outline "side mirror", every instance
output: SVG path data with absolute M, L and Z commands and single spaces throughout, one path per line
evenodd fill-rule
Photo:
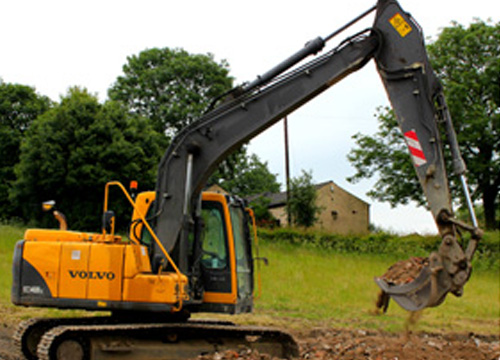
M 114 234 L 115 226 L 115 214 L 113 211 L 109 210 L 105 212 L 104 213 L 102 219 L 102 228 L 104 233 L 110 234 Z

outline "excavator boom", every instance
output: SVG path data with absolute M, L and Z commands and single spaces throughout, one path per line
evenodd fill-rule
M 319 37 L 311 41 L 301 50 L 254 81 L 232 91 L 228 100 L 180 132 L 165 154 L 159 166 L 156 192 L 157 204 L 155 230 L 165 248 L 176 253 L 181 271 L 190 271 L 186 258 L 189 234 L 194 232 L 199 221 L 200 193 L 210 175 L 221 161 L 237 148 L 351 73 L 360 69 L 370 60 L 374 59 L 410 151 L 417 175 L 428 201 L 429 207 L 435 219 L 444 244 L 430 259 L 430 268 L 423 272 L 434 276 L 422 276 L 423 281 L 415 282 L 419 290 L 423 285 L 424 291 L 413 291 L 409 285 L 402 290 L 378 279 L 377 284 L 396 299 L 408 298 L 398 303 L 409 310 L 438 305 L 449 291 L 459 294 L 470 273 L 470 261 L 457 241 L 451 200 L 437 121 L 444 121 L 450 143 L 456 143 L 456 139 L 446 106 L 441 86 L 429 63 L 420 27 L 400 6 L 395 0 L 380 0 L 376 6 L 361 15 L 358 19 L 377 9 L 373 27 L 347 39 L 334 49 L 291 71 L 283 72 L 304 58 L 321 50 L 334 33 L 325 40 Z M 455 162 L 463 163 L 455 145 Z M 472 249 L 478 241 L 472 240 Z
M 196 219 L 196 212 L 199 205 L 199 195 L 208 178 L 220 162 L 240 146 L 266 129 L 346 76 L 362 67 L 373 55 L 379 45 L 378 36 L 368 31 L 346 41 L 340 46 L 310 63 L 291 72 L 278 79 L 274 78 L 269 82 L 260 86 L 256 89 L 250 90 L 223 104 L 186 128 L 176 137 L 160 163 L 156 190 L 158 202 L 156 225 L 156 232 L 167 250 L 172 251 L 177 242 L 181 246 L 187 244 L 185 238 L 189 232 L 189 224 Z M 182 252 L 179 260 L 180 268 L 186 270 L 182 263 Z

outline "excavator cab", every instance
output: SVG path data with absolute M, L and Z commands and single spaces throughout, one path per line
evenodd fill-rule
M 253 307 L 253 269 L 251 235 L 249 217 L 251 213 L 245 210 L 244 201 L 236 197 L 212 192 L 203 192 L 199 220 L 201 224 L 197 227 L 199 234 L 190 233 L 188 249 L 188 264 L 191 293 L 191 305 L 185 304 L 190 311 L 202 311 L 232 313 L 251 312 Z M 139 212 L 146 214 L 146 220 L 153 219 L 155 192 L 150 191 L 138 194 L 135 202 L 136 208 L 132 217 L 132 224 L 129 235 L 131 239 L 139 242 L 147 247 L 149 251 L 153 272 L 169 270 L 162 258 L 154 254 L 154 239 L 139 217 Z
M 191 267 L 195 269 L 199 265 L 201 272 L 204 291 L 204 303 L 201 307 L 210 310 L 220 310 L 226 313 L 227 304 L 236 302 L 232 312 L 250 312 L 252 308 L 253 278 L 252 258 L 250 232 L 248 228 L 247 214 L 244 209 L 243 203 L 240 199 L 213 193 L 204 193 L 202 203 L 203 230 L 198 247 L 200 251 L 199 255 L 193 259 Z

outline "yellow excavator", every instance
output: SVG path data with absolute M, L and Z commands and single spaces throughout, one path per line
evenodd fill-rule
M 242 200 L 234 196 L 203 192 L 207 179 L 220 163 L 237 148 L 373 59 L 397 117 L 399 127 L 407 142 L 415 169 L 442 238 L 442 245 L 432 254 L 416 279 L 408 284 L 394 283 L 383 277 L 375 279 L 382 291 L 404 308 L 412 311 L 439 305 L 449 293 L 460 296 L 471 272 L 471 260 L 481 235 L 467 188 L 465 169 L 441 86 L 430 65 L 419 25 L 395 0 L 379 0 L 377 4 L 338 30 L 324 38 L 319 37 L 307 43 L 305 47 L 254 80 L 232 89 L 200 118 L 183 129 L 173 140 L 160 162 L 155 190 L 131 196 L 121 184 L 113 182 L 106 185 L 102 231 L 95 234 L 64 230 L 64 219 L 60 217 L 62 230 L 29 229 L 16 245 L 13 262 L 12 302 L 16 305 L 104 311 L 112 315 L 88 317 L 31 319 L 20 324 L 13 338 L 27 359 L 182 359 L 242 345 L 283 358 L 298 356 L 298 346 L 287 332 L 258 327 L 236 326 L 230 322 L 193 320 L 189 316 L 196 312 L 236 314 L 252 312 L 254 296 L 254 256 L 251 239 L 254 226 Z M 471 216 L 472 226 L 458 221 L 453 214 L 439 127 L 446 132 L 453 159 L 454 172 L 461 178 Z M 119 186 L 134 209 L 127 238 L 116 235 L 114 229 L 115 215 L 108 207 L 108 194 L 110 186 Z M 346 39 L 336 46 L 317 55 L 332 38 L 375 11 L 373 26 Z M 463 249 L 458 241 L 459 229 L 470 232 L 467 249 Z

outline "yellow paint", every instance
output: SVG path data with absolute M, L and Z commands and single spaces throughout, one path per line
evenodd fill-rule
M 108 307 L 109 301 L 143 302 L 170 304 L 174 306 L 182 306 L 182 300 L 188 298 L 185 289 L 188 283 L 187 277 L 178 271 L 160 274 L 152 274 L 147 246 L 138 245 L 135 234 L 129 234 L 134 243 L 127 244 L 121 243 L 121 238 L 117 236 L 69 231 L 31 229 L 26 231 L 23 257 L 40 273 L 54 298 L 87 299 L 95 299 L 98 307 Z M 205 292 L 203 301 L 210 303 L 237 304 L 237 282 L 235 249 L 228 204 L 224 195 L 215 193 L 203 193 L 203 201 L 215 201 L 222 204 L 224 220 L 226 224 L 228 244 L 229 265 L 231 269 L 231 293 Z M 144 217 L 155 196 L 154 192 L 138 194 L 132 219 L 140 219 L 144 223 Z M 136 228 L 136 234 L 140 234 L 143 223 Z
M 137 195 L 135 203 L 135 207 L 132 216 L 132 224 L 135 221 L 139 222 L 135 226 L 131 226 L 129 236 L 132 239 L 138 242 L 141 233 L 144 225 L 140 219 L 141 214 L 144 218 L 145 217 L 151 205 L 155 198 L 155 192 L 151 191 L 143 192 Z
M 125 255 L 124 278 L 131 278 L 135 276 L 139 273 L 151 273 L 151 266 L 149 258 L 148 253 L 147 247 L 133 244 L 125 246 Z
M 26 242 L 24 246 L 23 257 L 26 261 L 32 265 L 42 277 L 46 283 L 53 297 L 58 297 L 58 285 L 59 279 L 58 279 L 60 259 L 61 243 L 54 242 L 46 243 L 32 241 L 30 242 Z
M 60 260 L 60 270 L 59 274 L 60 278 L 59 285 L 59 297 L 68 298 L 85 299 L 87 296 L 87 284 L 88 280 L 86 275 L 88 272 L 89 255 L 91 243 L 68 243 L 64 242 L 61 246 L 62 248 Z
M 237 301 L 237 288 L 236 261 L 233 236 L 231 225 L 230 215 L 225 195 L 219 193 L 209 192 L 202 192 L 202 201 L 212 201 L 222 203 L 224 211 L 224 219 L 226 226 L 229 246 L 228 250 L 229 256 L 229 264 L 231 268 L 231 293 L 226 293 L 204 292 L 203 301 L 209 303 L 235 304 Z M 155 198 L 155 192 L 145 192 L 138 194 L 135 204 L 136 206 L 132 219 L 140 219 L 139 212 L 144 216 L 148 211 L 149 207 Z M 127 297 L 131 298 L 134 296 L 125 294 L 127 291 L 126 286 L 135 289 L 136 292 L 142 290 L 135 288 L 132 282 L 127 282 L 126 278 L 133 278 L 135 270 L 132 258 L 127 249 L 124 275 L 127 286 L 124 282 L 124 299 Z M 130 237 L 137 241 L 139 240 L 136 235 L 140 236 L 144 224 L 140 223 L 134 227 L 131 228 Z M 140 301 L 144 301 L 149 295 L 140 295 Z M 139 281 L 147 283 L 142 277 Z
M 90 248 L 90 254 L 88 272 L 88 284 L 87 299 L 105 299 L 109 301 L 121 301 L 122 268 L 123 269 L 124 245 L 111 245 L 93 244 Z
M 178 303 L 177 290 L 177 286 L 180 282 L 184 287 L 187 283 L 187 277 L 183 275 L 179 278 L 177 274 L 173 273 L 169 273 L 160 275 L 152 274 L 139 274 L 131 279 L 124 278 L 123 283 L 123 301 L 159 303 L 171 304 L 172 305 Z
M 218 202 L 222 204 L 224 219 L 226 226 L 228 245 L 229 264 L 231 271 L 231 293 L 218 293 L 206 292 L 204 293 L 203 302 L 210 303 L 214 303 L 235 304 L 237 301 L 237 285 L 236 262 L 234 240 L 229 209 L 225 195 L 217 193 L 205 192 L 202 195 L 202 201 L 211 201 Z
M 88 233 L 73 231 L 59 230 L 37 229 L 29 229 L 25 231 L 24 240 L 29 241 L 41 241 L 48 242 L 46 241 L 63 242 L 95 242 L 118 243 L 122 241 L 120 236 L 105 235 L 93 233 Z
M 412 29 L 411 27 L 408 23 L 403 17 L 400 13 L 396 13 L 393 17 L 388 20 L 391 24 L 399 34 L 403 37 L 404 37 L 413 30 Z
M 137 213 L 143 224 L 151 234 L 157 246 L 161 251 L 176 274 L 179 282 L 183 274 L 180 271 L 168 252 L 166 250 L 145 218 L 144 214 L 139 211 Z M 130 196 L 127 191 L 121 183 L 116 181 L 106 183 L 105 189 L 104 212 L 106 212 L 108 208 L 108 203 L 109 187 L 116 186 L 120 188 L 127 199 L 134 209 L 137 210 L 135 202 Z M 182 308 L 183 300 L 190 298 L 185 292 L 184 286 L 180 282 L 177 285 L 180 292 L 175 294 L 178 299 L 177 306 L 173 307 L 173 311 L 180 311 Z M 103 228 L 103 236 L 105 236 L 105 231 Z M 132 237 L 131 241 L 135 241 Z
M 211 303 L 232 304 L 236 304 L 237 300 L 237 297 L 235 291 L 230 292 L 232 293 L 224 293 L 206 292 L 204 293 L 203 302 L 206 303 Z
M 29 229 L 25 231 L 24 240 L 29 241 L 60 241 L 75 242 L 88 240 L 88 235 L 84 233 L 80 232 L 66 231 L 55 230 L 37 229 Z

